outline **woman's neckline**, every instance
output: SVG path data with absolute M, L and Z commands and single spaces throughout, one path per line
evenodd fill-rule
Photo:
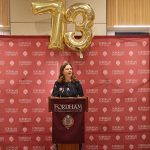
M 73 81 L 65 81 L 65 83 L 71 83 Z

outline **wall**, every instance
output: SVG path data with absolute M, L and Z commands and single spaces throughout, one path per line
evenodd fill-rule
M 37 2 L 34 0 L 35 1 L 27 0 L 10 0 L 10 19 L 11 31 L 11 35 L 49 35 L 51 26 L 50 23 L 50 14 L 34 15 L 32 12 L 31 2 Z M 106 35 L 106 0 L 96 0 L 92 1 L 88 0 L 82 0 L 82 3 L 89 3 L 94 10 L 95 14 L 96 17 L 94 22 L 93 31 L 94 35 Z M 71 0 L 66 0 L 66 9 L 73 4 L 81 2 L 79 0 L 75 0 L 69 1 Z M 67 27 L 68 29 L 73 31 L 73 27 L 69 25 L 67 25 Z
M 108 9 L 107 10 L 107 27 L 120 26 L 145 26 L 145 25 L 149 26 L 150 24 L 150 1 L 148 0 L 120 0 L 107 0 L 107 8 L 110 8 Z

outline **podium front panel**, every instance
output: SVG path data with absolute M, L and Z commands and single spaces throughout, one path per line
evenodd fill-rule
M 59 99 L 53 99 L 51 100 L 52 110 L 52 141 L 53 143 L 66 144 L 77 144 L 84 143 L 84 124 L 85 120 L 84 116 L 85 106 L 85 101 L 82 100 L 84 99 L 77 99 L 76 101 L 76 98 L 72 99 L 65 98 L 61 99 L 57 98 Z
M 53 115 L 52 123 L 53 125 L 52 132 L 52 142 L 54 143 L 67 144 L 84 143 L 84 113 L 82 112 L 80 113 L 55 113 L 51 114 Z

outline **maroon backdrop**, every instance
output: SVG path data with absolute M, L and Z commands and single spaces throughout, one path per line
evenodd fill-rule
M 53 85 L 58 76 L 60 65 L 65 61 L 70 61 L 74 68 L 75 73 L 82 83 L 85 95 L 89 97 L 89 111 L 86 115 L 86 132 L 85 136 L 86 140 L 83 146 L 83 150 L 139 150 L 150 149 L 150 109 L 149 94 L 150 90 L 149 81 L 150 70 L 149 63 L 149 37 L 143 37 L 139 38 L 135 37 L 95 37 L 89 49 L 85 51 L 83 60 L 81 60 L 78 53 L 72 51 L 66 48 L 64 52 L 60 51 L 54 51 L 47 49 L 49 42 L 49 37 L 26 37 L 22 36 L 11 37 L 7 36 L 5 37 L 0 37 L 0 150 L 53 150 L 51 135 L 52 125 L 51 118 L 51 114 L 48 110 L 48 97 L 51 93 Z

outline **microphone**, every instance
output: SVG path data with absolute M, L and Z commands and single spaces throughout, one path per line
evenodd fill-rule
M 52 94 L 52 96 L 57 97 L 62 97 L 63 91 L 64 93 L 64 88 L 60 88 L 62 87 L 58 88 L 54 87 Z
M 61 98 L 64 91 L 64 88 L 59 88 L 59 95 Z

